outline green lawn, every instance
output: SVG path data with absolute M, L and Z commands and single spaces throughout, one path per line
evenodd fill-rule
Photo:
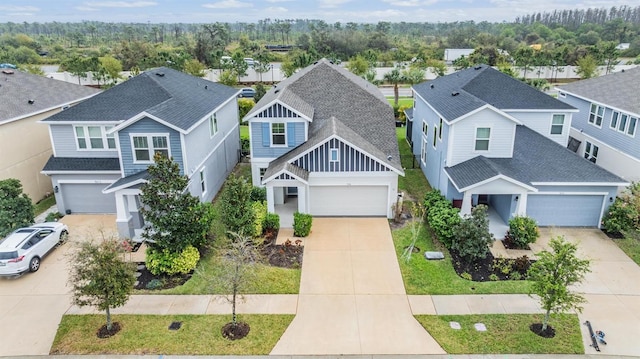
M 640 265 L 640 233 L 634 234 L 632 233 L 627 235 L 622 239 L 615 239 L 614 241 L 622 251 L 624 251 L 626 255 L 630 257 L 636 264 Z
M 434 243 L 426 233 L 424 225 L 416 245 L 420 249 L 420 253 L 414 254 L 408 263 L 400 256 L 411 241 L 411 232 L 409 226 L 392 231 L 395 248 L 407 294 L 420 295 L 424 294 L 439 295 L 470 294 L 518 294 L 527 293 L 531 282 L 525 281 L 499 281 L 477 282 L 466 280 L 457 275 L 453 267 L 448 251 L 443 247 Z M 445 260 L 428 261 L 420 254 L 426 251 L 442 251 L 445 255 Z
M 291 315 L 239 315 L 238 320 L 247 322 L 251 328 L 248 336 L 240 340 L 232 341 L 222 338 L 221 327 L 230 321 L 231 315 L 114 315 L 113 320 L 122 324 L 122 330 L 114 336 L 106 339 L 97 339 L 96 331 L 105 323 L 105 315 L 64 315 L 60 324 L 50 354 L 57 355 L 79 354 L 84 355 L 91 354 L 168 355 L 268 355 L 295 316 Z M 182 321 L 182 327 L 176 331 L 168 330 L 168 325 L 174 321 Z
M 239 126 L 240 132 L 240 138 L 243 139 L 249 139 L 249 126 L 247 125 L 241 125 Z
M 550 324 L 556 331 L 555 338 L 542 338 L 529 330 L 529 325 L 533 323 L 541 323 L 543 314 L 486 314 L 484 315 L 448 315 L 436 316 L 420 315 L 415 318 L 420 322 L 448 354 L 585 354 L 580 329 L 580 323 L 577 315 L 569 314 L 553 315 Z M 474 323 L 483 323 L 487 328 L 487 332 L 479 332 L 474 329 Z M 461 323 L 461 329 L 457 330 L 450 328 L 450 321 Z
M 406 108 L 414 107 L 413 106 L 413 98 L 411 97 L 399 97 L 398 106 L 403 106 Z M 388 102 L 393 106 L 394 104 L 394 98 L 392 95 L 391 97 L 387 97 Z
M 411 149 L 405 138 L 406 127 L 402 127 L 400 128 L 396 128 L 396 132 L 402 164 L 406 176 L 398 178 L 398 182 L 399 190 L 404 192 L 409 196 L 406 200 L 416 201 L 417 200 L 421 201 L 427 192 L 431 191 L 431 186 L 430 186 L 411 151 Z
M 52 195 L 48 197 L 35 204 L 34 211 L 35 209 L 35 215 L 37 216 L 39 215 L 48 209 L 52 206 L 56 204 L 56 200 L 54 195 Z

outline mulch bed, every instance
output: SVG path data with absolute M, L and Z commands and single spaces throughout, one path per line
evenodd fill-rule
M 612 239 L 622 239 L 626 237 L 621 233 L 615 232 L 608 232 L 603 229 L 600 230 L 608 237 Z
M 506 249 L 526 250 L 530 250 L 530 249 L 529 245 L 525 245 L 524 247 L 520 246 L 514 241 L 512 236 L 508 234 L 503 238 L 501 242 Z
M 259 251 L 262 257 L 262 262 L 268 265 L 285 268 L 301 268 L 302 264 L 304 247 L 301 244 L 300 240 L 291 241 L 289 240 L 279 246 L 275 244 L 278 232 L 274 231 L 265 235 L 264 243 L 259 246 Z M 192 277 L 193 271 L 187 274 L 171 276 L 158 276 L 153 274 L 144 266 L 144 262 L 138 262 L 138 273 L 137 282 L 134 287 L 136 289 L 156 290 L 174 288 L 182 285 Z M 201 250 L 200 252 L 201 258 L 206 254 Z
M 532 262 L 535 262 L 524 256 L 517 259 L 496 258 L 490 253 L 484 258 L 471 263 L 466 263 L 464 259 L 455 251 L 450 251 L 453 266 L 457 274 L 462 277 L 470 275 L 472 281 L 482 282 L 492 280 L 522 280 L 526 279 L 526 274 Z M 514 273 L 519 273 L 520 278 L 514 278 Z
M 545 331 L 542 331 L 542 328 L 543 324 L 541 323 L 535 323 L 530 325 L 530 330 L 534 333 L 542 337 L 547 338 L 551 338 L 555 337 L 555 330 L 552 326 L 548 325 Z
M 221 332 L 224 338 L 231 340 L 236 340 L 241 339 L 247 336 L 250 330 L 250 326 L 244 322 L 238 322 L 234 324 L 233 322 L 229 322 L 222 327 Z
M 97 332 L 96 333 L 97 337 L 102 339 L 111 337 L 112 336 L 116 334 L 121 330 L 121 326 L 119 322 L 113 322 L 111 328 L 111 330 L 107 329 L 107 325 L 105 324 L 99 328 Z

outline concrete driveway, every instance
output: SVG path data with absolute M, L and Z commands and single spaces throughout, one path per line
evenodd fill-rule
M 595 229 L 575 228 L 542 228 L 540 237 L 534 246 L 545 249 L 550 238 L 559 235 L 564 235 L 567 240 L 578 244 L 578 255 L 591 261 L 591 272 L 586 275 L 585 280 L 581 285 L 574 287 L 575 291 L 583 293 L 588 302 L 579 317 L 582 324 L 588 319 L 596 330 L 605 331 L 608 344 L 600 346 L 601 352 L 598 354 L 640 357 L 640 346 L 638 342 L 640 334 L 640 267 L 621 251 L 616 244 L 599 230 Z M 589 347 L 591 342 L 587 327 L 582 325 L 582 334 L 587 354 L 596 354 L 595 350 Z
M 0 336 L 0 356 L 37 355 L 47 355 L 56 333 L 61 317 L 71 305 L 69 291 L 67 285 L 69 268 L 68 261 L 68 255 L 74 247 L 73 243 L 88 238 L 89 234 L 101 228 L 105 229 L 105 233 L 115 233 L 115 215 L 72 215 L 64 217 L 61 221 L 70 227 L 70 238 L 67 243 L 51 252 L 48 256 L 43 259 L 42 264 L 38 272 L 26 274 L 17 278 L 0 278 L 0 315 L 3 325 Z
M 352 218 L 314 218 L 311 235 L 304 241 L 305 248 L 298 307 L 296 317 L 272 351 L 273 355 L 355 354 L 444 354 L 443 350 L 413 317 L 402 280 L 387 220 L 383 218 L 356 219 Z

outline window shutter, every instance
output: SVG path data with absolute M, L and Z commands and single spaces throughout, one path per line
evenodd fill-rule
M 288 147 L 295 147 L 296 143 L 295 136 L 295 123 L 291 122 L 290 122 L 288 123 L 287 124 L 287 135 Z
M 269 147 L 270 145 L 270 127 L 269 123 L 262 123 L 262 145 L 265 147 Z

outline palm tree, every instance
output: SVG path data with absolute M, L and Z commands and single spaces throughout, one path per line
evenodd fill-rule
M 386 73 L 383 77 L 384 81 L 389 82 L 387 83 L 393 84 L 394 88 L 394 104 L 397 108 L 399 99 L 399 93 L 398 84 L 405 82 L 405 79 L 399 68 L 396 66 L 394 69 Z

